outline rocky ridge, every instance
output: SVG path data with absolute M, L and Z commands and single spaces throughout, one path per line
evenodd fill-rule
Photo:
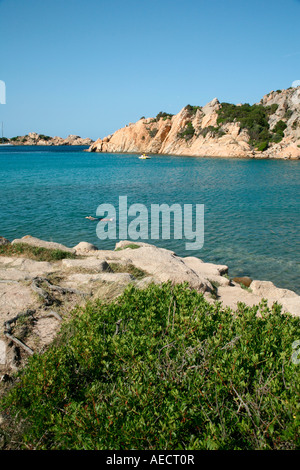
M 70 135 L 65 139 L 56 136 L 52 137 L 41 134 L 36 133 L 32 132 L 27 135 L 15 137 L 11 139 L 6 139 L 6 143 L 9 143 L 15 145 L 34 145 L 57 146 L 62 145 L 66 146 L 69 145 L 84 146 L 88 146 L 92 145 L 94 141 L 89 138 L 82 138 L 76 135 Z
M 239 301 L 251 306 L 259 304 L 265 298 L 270 308 L 275 301 L 283 306 L 282 310 L 296 316 L 300 316 L 300 296 L 290 290 L 278 288 L 271 282 L 247 279 L 229 279 L 227 266 L 206 263 L 195 257 L 179 257 L 174 252 L 145 243 L 133 243 L 129 241 L 122 241 L 116 244 L 115 250 L 100 250 L 90 243 L 82 242 L 72 248 L 57 243 L 44 241 L 28 235 L 20 239 L 13 240 L 12 244 L 23 243 L 38 247 L 63 250 L 75 256 L 52 262 L 40 261 L 12 256 L 0 256 L 0 373 L 18 368 L 22 357 L 37 351 L 41 351 L 51 343 L 59 330 L 63 318 L 67 318 L 71 310 L 77 305 L 85 303 L 87 299 L 100 298 L 108 301 L 121 294 L 126 286 L 131 283 L 142 289 L 152 282 L 159 283 L 169 281 L 176 283 L 187 282 L 193 288 L 202 293 L 209 302 L 219 301 L 236 311 Z M 11 244 L 8 240 L 0 237 L 1 244 Z M 249 287 L 242 286 L 241 281 L 245 282 Z
M 268 128 L 272 132 L 278 123 L 284 123 L 284 135 L 270 143 L 263 151 L 254 146 L 246 128 L 236 119 L 232 122 L 218 123 L 219 111 L 225 105 L 216 98 L 203 107 L 187 105 L 177 115 L 169 115 L 165 113 L 159 113 L 156 118 L 142 118 L 135 123 L 130 123 L 114 133 L 96 141 L 91 145 L 88 151 L 93 152 L 107 152 L 165 154 L 210 157 L 278 158 L 291 159 L 300 159 L 300 87 L 283 90 L 273 91 L 267 95 L 257 104 L 266 107 L 271 107 L 272 111 L 268 118 Z

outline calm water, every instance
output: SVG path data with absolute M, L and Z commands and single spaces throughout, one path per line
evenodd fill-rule
M 160 246 L 172 249 L 180 256 L 197 256 L 207 262 L 228 264 L 230 276 L 247 275 L 256 279 L 271 280 L 278 286 L 292 289 L 300 293 L 300 245 L 299 241 L 300 211 L 300 161 L 247 160 L 162 156 L 153 156 L 151 160 L 141 161 L 136 155 L 108 154 L 93 154 L 84 152 L 83 148 L 65 147 L 44 148 L 40 147 L 0 148 L 0 235 L 11 240 L 29 234 L 47 240 L 57 241 L 72 247 L 81 241 L 88 241 L 102 248 L 114 248 L 115 241 L 100 241 L 95 233 L 97 224 L 85 219 L 85 215 L 95 215 L 98 204 L 111 203 L 118 207 L 118 195 L 128 195 L 128 205 L 141 202 L 149 207 L 153 203 L 205 204 L 205 244 L 200 251 L 186 252 L 185 247 L 186 240 L 172 240 L 156 242 Z

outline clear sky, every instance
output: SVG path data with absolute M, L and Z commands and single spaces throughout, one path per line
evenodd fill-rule
M 0 77 L 6 84 L 6 105 L 0 104 L 0 121 L 4 121 L 5 135 L 11 137 L 35 131 L 40 133 L 65 137 L 71 133 L 95 139 L 106 135 L 143 116 L 154 116 L 160 111 L 176 113 L 187 104 L 202 106 L 217 96 L 220 101 L 256 103 L 269 91 L 291 87 L 293 81 L 300 79 L 300 41 L 299 34 L 300 0 L 53 0 L 0 0 L 0 42 L 1 48 Z

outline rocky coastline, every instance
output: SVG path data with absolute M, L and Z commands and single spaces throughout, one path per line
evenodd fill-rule
M 90 146 L 95 142 L 89 138 L 82 138 L 76 135 L 70 135 L 65 139 L 56 136 L 52 137 L 32 132 L 27 135 L 14 137 L 10 139 L 3 139 L 3 143 L 10 144 L 16 146 L 30 146 L 34 145 L 53 146 Z
M 263 97 L 260 102 L 252 106 L 246 104 L 231 105 L 227 103 L 222 103 L 216 98 L 203 107 L 186 105 L 177 115 L 161 112 L 155 117 L 147 118 L 143 117 L 135 123 L 131 123 L 104 138 L 97 139 L 89 148 L 88 152 L 111 153 L 138 153 L 207 157 L 266 158 L 300 160 L 300 87 L 273 91 Z M 229 108 L 231 115 L 225 114 Z
M 102 250 L 87 242 L 82 242 L 71 248 L 55 242 L 44 241 L 26 234 L 23 238 L 10 241 L 0 236 L 0 246 L 12 249 L 23 246 L 62 252 L 64 256 L 57 260 L 45 261 L 37 260 L 25 255 L 7 254 L 2 251 L 0 258 L 0 372 L 7 373 L 20 367 L 22 356 L 27 356 L 36 351 L 43 351 L 55 338 L 60 328 L 61 321 L 68 316 L 74 307 L 96 298 L 108 301 L 112 300 L 121 294 L 127 285 L 132 283 L 139 288 L 144 288 L 152 282 L 158 284 L 169 281 L 175 284 L 186 282 L 193 288 L 202 293 L 208 302 L 219 302 L 235 311 L 240 302 L 250 306 L 259 305 L 264 300 L 270 308 L 275 303 L 282 305 L 282 312 L 287 312 L 294 316 L 300 316 L 300 296 L 293 291 L 276 287 L 272 282 L 250 279 L 246 277 L 231 279 L 228 273 L 228 266 L 207 263 L 195 257 L 179 257 L 174 252 L 145 243 L 132 242 L 127 240 L 118 242 L 113 250 Z M 14 334 L 14 325 L 19 317 L 28 318 L 19 329 L 18 334 Z

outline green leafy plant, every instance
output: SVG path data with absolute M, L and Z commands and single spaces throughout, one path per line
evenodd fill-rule
M 190 122 L 188 122 L 183 130 L 178 133 L 177 136 L 180 138 L 185 138 L 186 140 L 190 139 L 194 136 L 195 132 L 195 130 L 192 123 Z
M 141 291 L 130 285 L 121 297 L 108 304 L 97 301 L 75 310 L 71 322 L 65 323 L 57 342 L 42 355 L 33 355 L 1 402 L 1 413 L 4 420 L 2 427 L 8 448 L 35 449 L 137 450 L 254 449 L 300 449 L 299 397 L 300 387 L 299 367 L 291 362 L 292 342 L 299 338 L 300 319 L 281 312 L 280 306 L 276 304 L 270 310 L 265 302 L 250 308 L 240 303 L 236 312 L 222 307 L 220 303 L 208 304 L 202 294 L 190 289 L 186 284 L 174 286 L 168 283 L 161 286 L 152 285 Z
M 239 106 L 227 103 L 222 103 L 221 108 L 217 111 L 219 116 L 216 122 L 220 125 L 232 122 L 239 122 L 241 129 L 246 129 L 250 138 L 250 145 L 259 149 L 263 149 L 262 152 L 268 148 L 270 142 L 278 142 L 283 138 L 286 125 L 283 121 L 279 121 L 273 130 L 271 130 L 268 121 L 270 114 L 273 114 L 277 110 L 278 106 L 276 104 L 266 107 L 261 104 L 255 105 L 243 104 Z

